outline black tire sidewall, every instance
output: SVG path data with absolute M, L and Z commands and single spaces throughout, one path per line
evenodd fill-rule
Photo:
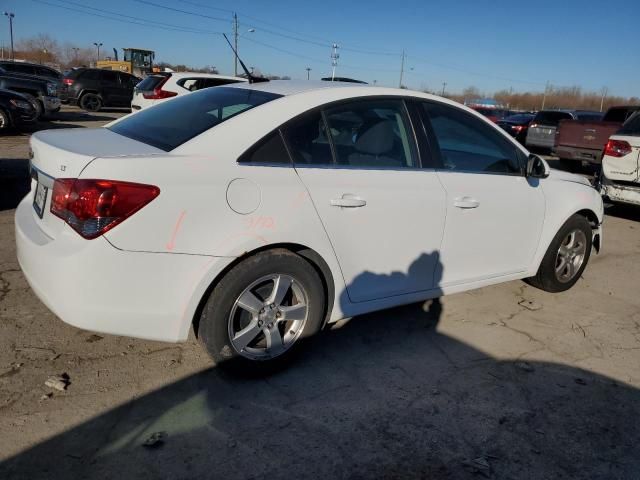
M 238 366 L 261 366 L 278 364 L 290 358 L 302 341 L 318 332 L 322 325 L 325 307 L 325 295 L 319 275 L 307 260 L 287 250 L 277 249 L 256 254 L 239 263 L 224 276 L 212 291 L 203 309 L 200 320 L 198 334 L 200 340 L 218 365 L 226 364 Z M 309 315 L 304 329 L 294 345 L 281 355 L 269 360 L 250 360 L 237 353 L 231 345 L 228 330 L 228 318 L 236 299 L 249 284 L 261 277 L 277 273 L 288 274 L 301 284 L 308 296 Z
M 43 105 L 37 98 L 32 95 L 28 94 L 23 94 L 33 106 L 36 110 L 36 119 L 40 119 L 44 114 L 44 107 Z
M 11 118 L 9 114 L 4 110 L 0 107 L 0 114 L 4 119 L 4 121 L 2 125 L 0 125 L 0 132 L 5 132 L 11 129 L 13 125 L 12 124 Z
M 99 95 L 92 93 L 84 93 L 80 99 L 80 107 L 86 111 L 95 112 L 99 111 L 102 107 L 102 101 Z M 93 98 L 91 97 L 95 97 L 98 102 L 98 108 L 94 109 L 87 108 L 85 104 L 87 98 Z
M 592 247 L 592 233 L 591 226 L 586 218 L 581 215 L 575 214 L 566 221 L 556 234 L 551 243 L 543 259 L 538 275 L 544 290 L 551 292 L 561 292 L 570 289 L 580 278 L 589 261 Z M 565 283 L 560 282 L 556 277 L 555 270 L 555 264 L 558 251 L 563 240 L 569 233 L 569 232 L 577 228 L 582 229 L 585 234 L 587 245 L 584 261 L 573 279 Z

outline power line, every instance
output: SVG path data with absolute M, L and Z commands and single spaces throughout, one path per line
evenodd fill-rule
M 168 29 L 185 33 L 209 34 L 210 35 L 219 34 L 222 32 L 198 30 L 187 27 L 159 22 L 151 21 L 137 17 L 130 16 L 89 7 L 82 6 L 82 8 L 90 8 L 93 10 L 106 12 L 111 16 L 109 16 L 98 13 L 94 13 L 63 5 L 55 4 L 45 0 L 31 0 L 34 2 L 51 6 L 57 8 L 80 13 L 91 16 L 107 19 L 124 23 L 154 28 L 160 28 L 164 30 Z M 127 20 L 117 17 L 125 17 L 137 20 L 135 21 Z M 60 2 L 65 0 L 54 0 Z

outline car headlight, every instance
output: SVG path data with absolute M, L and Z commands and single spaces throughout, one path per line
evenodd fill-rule
M 17 108 L 20 109 L 28 110 L 33 109 L 33 107 L 28 101 L 12 99 L 11 98 L 10 103 Z
M 50 96 L 55 96 L 57 93 L 57 88 L 56 84 L 52 83 L 47 83 L 47 94 Z

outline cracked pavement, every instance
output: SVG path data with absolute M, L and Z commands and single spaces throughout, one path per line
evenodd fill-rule
M 130 478 L 334 478 L 638 478 L 640 467 L 640 297 L 637 293 L 640 276 L 640 209 L 612 207 L 605 221 L 603 253 L 593 256 L 581 281 L 569 292 L 551 295 L 517 281 L 356 318 L 309 341 L 294 363 L 284 371 L 263 379 L 238 377 L 215 367 L 193 337 L 179 345 L 92 334 L 61 323 L 33 294 L 20 271 L 15 255 L 12 207 L 0 211 L 0 463 L 0 478 L 113 478 L 125 471 Z M 26 162 L 26 136 L 0 138 L 0 155 Z M 53 390 L 43 384 L 49 377 L 67 373 L 71 380 L 66 391 Z M 155 432 L 166 432 L 164 444 L 152 450 L 141 445 Z M 67 118 L 84 118 L 82 126 L 102 124 L 105 120 L 89 121 L 74 109 L 65 108 Z

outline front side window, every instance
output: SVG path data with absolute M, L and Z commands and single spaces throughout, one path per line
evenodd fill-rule
M 169 102 L 163 102 L 153 108 L 142 110 L 112 125 L 109 129 L 114 132 L 127 137 L 153 146 L 166 151 L 172 150 L 198 135 L 216 126 L 226 120 L 250 109 L 280 97 L 280 95 L 267 92 L 237 88 L 220 87 L 213 89 L 206 89 L 176 98 Z
M 417 164 L 413 135 L 402 100 L 367 100 L 353 102 L 334 107 L 327 108 L 325 112 L 328 128 L 334 148 L 337 164 L 357 167 L 380 168 L 415 168 Z
M 433 103 L 423 103 L 423 107 L 439 148 L 444 169 L 449 170 L 468 172 L 495 173 L 512 174 L 521 172 L 517 150 L 512 144 L 490 125 L 462 110 L 451 106 Z

